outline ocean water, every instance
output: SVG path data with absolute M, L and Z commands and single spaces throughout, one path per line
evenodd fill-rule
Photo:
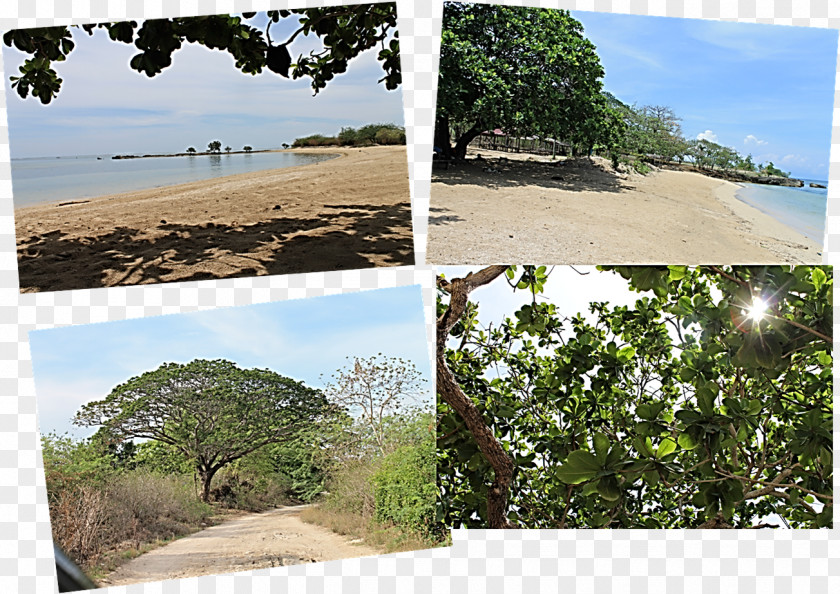
M 92 197 L 171 185 L 241 173 L 311 164 L 336 157 L 329 154 L 304 154 L 285 152 L 206 155 L 177 157 L 157 157 L 113 160 L 110 155 L 91 155 L 72 157 L 35 158 L 11 159 L 14 204 L 16 208 L 41 203 Z
M 824 180 L 803 179 L 804 187 L 800 188 L 773 186 L 758 184 L 742 183 L 742 188 L 737 191 L 736 198 L 758 209 L 786 225 L 796 230 L 821 245 L 823 244 L 826 216 L 827 189 L 809 187 L 809 183 L 813 182 L 827 186 L 828 182 Z

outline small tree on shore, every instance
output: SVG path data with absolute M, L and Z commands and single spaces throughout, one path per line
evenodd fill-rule
M 253 149 L 250 145 L 245 145 L 243 148 L 243 149 L 246 153 L 250 153 Z
M 192 147 L 187 148 L 186 151 L 188 153 L 192 155 L 196 153 L 196 149 L 195 148 L 191 146 Z
M 222 142 L 215 140 L 208 143 L 208 148 L 209 152 L 213 153 L 217 153 L 221 151 Z
M 225 149 L 225 151 L 229 153 L 232 149 L 230 146 L 226 146 Z

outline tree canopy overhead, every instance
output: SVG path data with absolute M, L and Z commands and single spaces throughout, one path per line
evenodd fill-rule
M 140 25 L 135 21 L 81 25 L 90 36 L 96 28 L 106 29 L 112 41 L 134 45 L 140 51 L 130 61 L 129 68 L 153 77 L 172 64 L 172 54 L 185 43 L 196 43 L 230 53 L 236 60 L 235 66 L 244 73 L 255 75 L 265 68 L 286 78 L 310 77 L 312 88 L 316 94 L 338 74 L 345 72 L 350 61 L 366 50 L 379 46 L 378 58 L 385 74 L 381 80 L 389 90 L 397 89 L 401 82 L 398 34 L 396 30 L 396 3 L 355 5 L 268 11 L 268 25 L 263 32 L 247 22 L 256 16 L 255 12 L 232 15 L 221 15 L 147 20 Z M 4 43 L 32 56 L 19 68 L 20 76 L 11 76 L 12 85 L 22 99 L 32 95 L 47 105 L 58 95 L 63 81 L 52 67 L 53 62 L 63 62 L 76 46 L 69 26 L 12 30 L 4 34 Z M 294 63 L 290 49 L 292 43 L 300 34 L 317 36 L 322 42 L 323 50 L 299 56 Z M 294 15 L 298 17 L 299 26 L 283 43 L 272 42 L 270 35 L 271 25 Z
M 105 399 L 85 404 L 77 413 L 73 423 L 82 426 L 103 426 L 113 435 L 123 438 L 143 438 L 155 440 L 174 446 L 194 463 L 203 485 L 202 498 L 208 500 L 211 480 L 218 470 L 230 463 L 266 445 L 289 439 L 297 430 L 314 422 L 332 409 L 321 392 L 269 370 L 240 368 L 226 360 L 196 360 L 187 364 L 167 363 L 154 370 L 133 378 L 114 388 Z
M 582 34 L 583 28 L 567 11 L 506 6 L 446 2 L 444 9 L 436 120 L 435 145 L 462 158 L 470 141 L 484 131 L 500 128 L 509 133 L 566 139 L 579 137 L 587 143 L 597 137 L 609 137 L 606 99 L 601 93 L 604 72 L 594 47 Z M 450 138 L 450 128 L 460 130 L 453 149 Z
M 544 267 L 509 268 L 495 265 L 461 279 L 439 280 L 438 329 L 438 427 L 440 511 L 447 525 L 475 527 L 624 528 L 828 527 L 832 521 L 833 493 L 832 315 L 833 279 L 831 268 L 818 266 L 722 267 L 618 267 L 614 269 L 640 297 L 631 307 L 593 301 L 588 314 L 566 315 L 540 295 L 550 274 Z M 509 317 L 483 328 L 477 319 L 477 305 L 467 300 L 470 291 L 506 276 L 515 288 L 532 291 L 532 300 Z

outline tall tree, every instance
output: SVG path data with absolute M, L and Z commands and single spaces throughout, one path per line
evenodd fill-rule
M 468 144 L 481 133 L 498 127 L 509 133 L 569 139 L 586 127 L 593 130 L 592 121 L 605 100 L 601 94 L 603 71 L 593 44 L 583 37 L 583 26 L 569 15 L 569 11 L 447 2 L 444 7 L 435 137 L 435 145 L 448 154 L 463 158 Z M 456 128 L 455 146 L 452 146 L 450 128 Z
M 367 358 L 354 358 L 352 366 L 337 371 L 325 389 L 326 397 L 341 408 L 358 414 L 361 422 L 372 434 L 378 450 L 384 454 L 390 420 L 392 416 L 401 414 L 417 406 L 424 380 L 412 362 L 399 358 L 390 358 L 379 355 Z
M 202 499 L 207 501 L 213 476 L 224 466 L 266 445 L 290 439 L 300 428 L 317 421 L 331 409 L 321 392 L 269 370 L 253 369 L 244 370 L 225 360 L 196 360 L 187 364 L 167 363 L 154 370 L 133 378 L 114 388 L 105 399 L 86 404 L 77 413 L 73 423 L 82 426 L 104 426 L 114 435 L 124 438 L 142 438 L 160 441 L 175 447 L 193 462 L 202 482 Z
M 674 267 L 620 267 L 615 269 L 640 296 L 634 306 L 612 307 L 603 301 L 590 304 L 590 315 L 564 316 L 553 304 L 537 298 L 547 278 L 545 268 L 526 267 L 519 278 L 513 268 L 491 267 L 462 279 L 441 280 L 438 326 L 438 428 L 440 503 L 447 526 L 578 528 L 582 527 L 657 528 L 762 527 L 782 523 L 791 527 L 814 528 L 831 526 L 833 501 L 832 456 L 832 270 L 820 266 Z M 476 305 L 465 300 L 469 291 L 505 273 L 514 286 L 531 291 L 535 297 L 510 317 L 487 328 L 478 325 Z
M 140 52 L 131 59 L 129 67 L 152 78 L 171 65 L 173 53 L 182 47 L 184 42 L 195 43 L 230 53 L 236 61 L 235 66 L 245 74 L 258 74 L 265 68 L 286 78 L 309 77 L 315 94 L 338 74 L 345 72 L 350 61 L 364 51 L 380 46 L 378 57 L 385 75 L 381 80 L 389 91 L 397 88 L 401 82 L 399 47 L 396 31 L 396 3 L 383 3 L 271 11 L 267 12 L 269 22 L 264 32 L 247 22 L 256 17 L 256 13 L 146 20 L 140 25 L 135 21 L 81 25 L 82 29 L 92 35 L 95 28 L 105 28 L 113 41 L 135 45 Z M 30 93 L 46 105 L 58 95 L 63 81 L 52 67 L 52 63 L 64 61 L 76 46 L 71 30 L 74 26 L 12 30 L 3 35 L 4 43 L 32 56 L 19 68 L 20 76 L 9 77 L 21 98 L 26 98 Z M 294 64 L 289 48 L 300 34 L 313 35 L 322 41 L 322 49 L 299 56 Z M 283 43 L 273 43 L 270 36 L 271 25 L 296 15 L 299 26 Z

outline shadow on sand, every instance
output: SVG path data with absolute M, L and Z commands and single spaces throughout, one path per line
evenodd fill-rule
M 495 189 L 531 186 L 537 186 L 574 192 L 590 191 L 599 192 L 619 192 L 628 187 L 619 175 L 584 157 L 555 162 L 525 161 L 493 156 L 489 158 L 470 158 L 445 170 L 433 172 L 432 182 L 456 186 L 465 184 L 474 185 Z M 434 189 L 432 189 L 432 202 L 434 205 Z
M 406 204 L 390 206 L 359 205 L 325 206 L 327 211 L 316 217 L 306 219 L 278 217 L 259 223 L 234 227 L 220 224 L 198 224 L 162 223 L 153 230 L 119 227 L 104 235 L 74 238 L 59 230 L 42 235 L 21 238 L 18 244 L 19 273 L 21 292 L 48 291 L 178 281 L 188 281 L 261 275 L 285 274 L 414 264 L 410 206 Z

